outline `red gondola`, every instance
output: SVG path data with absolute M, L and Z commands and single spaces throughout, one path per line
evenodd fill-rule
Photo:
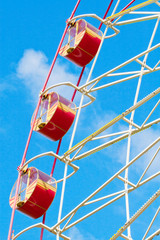
M 21 177 L 18 191 L 18 195 L 16 203 L 16 210 L 17 210 L 35 219 L 41 217 L 47 210 L 51 204 L 54 198 L 56 193 L 57 185 L 55 179 L 51 177 L 37 169 L 33 167 L 31 167 L 27 169 L 27 170 Z M 17 183 L 17 180 L 12 189 L 9 202 L 11 207 L 13 208 Z
M 60 50 L 59 54 L 80 66 L 83 67 L 86 65 L 93 59 L 97 52 L 100 44 L 101 43 L 102 33 L 101 31 L 85 21 L 85 20 L 81 19 L 77 21 L 76 21 L 74 25 L 69 28 L 66 34 L 66 36 L 64 40 L 62 48 Z
M 34 126 L 33 130 L 38 132 L 44 135 L 52 140 L 56 141 L 60 139 L 64 136 L 71 126 L 74 120 L 76 112 L 76 106 L 71 102 L 54 92 L 52 92 L 43 97 L 41 101 L 41 106 L 36 120 Z

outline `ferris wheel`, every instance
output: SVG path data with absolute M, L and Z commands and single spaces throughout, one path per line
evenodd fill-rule
M 159 181 L 160 169 L 159 165 L 160 149 L 159 122 L 160 98 L 159 76 L 160 64 L 159 56 L 160 48 L 160 4 L 159 0 L 140 1 L 136 0 L 129 1 L 115 0 L 108 1 L 104 17 L 95 13 L 75 14 L 81 0 L 78 0 L 70 17 L 67 21 L 66 27 L 42 90 L 39 96 L 39 100 L 31 121 L 31 128 L 21 164 L 18 169 L 18 178 L 11 191 L 9 201 L 12 211 L 8 239 L 23 239 L 26 233 L 41 229 L 38 238 L 43 239 L 45 233 L 57 240 L 62 239 L 66 240 L 73 239 L 141 239 L 145 240 L 156 239 L 160 236 L 160 229 L 157 223 L 160 213 L 159 200 L 160 192 Z M 57 57 L 76 66 L 80 74 L 76 83 L 68 80 L 49 86 L 48 85 Z M 33 131 L 47 139 L 58 143 L 57 149 L 52 149 L 32 157 L 28 156 L 27 153 Z M 18 211 L 36 220 L 37 222 L 17 232 L 13 224 L 14 216 Z M 51 172 L 44 172 L 35 166 L 37 159 L 42 166 L 48 158 L 54 159 Z M 79 225 L 88 229 L 94 234 L 85 238 L 77 238 L 72 230 L 77 231 Z M 56 179 L 56 166 L 59 162 L 64 172 L 60 179 Z M 57 210 L 47 221 L 47 213 L 55 203 Z M 70 96 L 67 89 L 71 89 Z M 37 219 L 42 216 L 42 221 Z M 59 88 L 63 89 L 60 94 Z

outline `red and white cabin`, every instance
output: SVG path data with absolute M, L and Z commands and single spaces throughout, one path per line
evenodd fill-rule
M 67 32 L 61 48 L 59 52 L 60 55 L 80 66 L 83 67 L 89 63 L 95 56 L 98 50 L 102 37 L 102 32 L 98 29 L 93 26 L 82 19 L 81 19 L 77 21 L 76 21 L 74 25 L 69 28 Z
M 55 179 L 51 177 L 37 169 L 33 167 L 29 167 L 26 172 L 21 176 L 18 190 L 18 194 L 16 202 L 16 210 L 17 210 L 35 219 L 41 217 L 47 210 L 51 204 L 55 196 L 57 188 L 57 185 Z M 15 199 L 16 188 L 17 186 L 17 181 L 16 181 L 13 187 L 11 192 L 9 201 L 11 208 L 13 208 Z
M 62 138 L 67 132 L 71 126 L 74 120 L 76 113 L 76 108 L 75 104 L 69 101 L 58 94 L 54 92 L 52 92 L 43 97 L 41 101 L 41 106 L 40 106 L 36 121 L 35 121 L 33 130 L 38 132 L 44 135 L 52 140 L 56 141 Z

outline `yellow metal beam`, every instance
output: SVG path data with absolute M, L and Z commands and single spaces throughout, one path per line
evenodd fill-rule
M 153 3 L 157 2 L 159 0 L 150 0 L 146 1 L 142 3 L 132 7 L 120 12 L 113 15 L 105 19 L 107 20 L 111 20 L 116 18 L 120 16 L 124 16 L 123 15 L 134 11 L 141 8 Z
M 73 152 L 79 148 L 84 145 L 89 141 L 91 140 L 98 135 L 104 131 L 117 122 L 122 119 L 134 110 L 141 106 L 142 105 L 155 96 L 160 93 L 160 88 L 157 88 L 156 90 L 138 102 L 138 103 L 131 107 L 121 114 L 106 124 L 101 128 L 97 130 L 97 131 L 93 133 L 89 136 L 80 142 L 78 143 L 66 152 L 65 151 L 64 156 L 70 155 Z

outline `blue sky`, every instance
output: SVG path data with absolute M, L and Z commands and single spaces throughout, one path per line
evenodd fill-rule
M 65 22 L 71 13 L 76 1 L 72 0 L 68 1 L 36 1 L 10 1 L 6 0 L 1 3 L 0 17 L 1 21 L 0 36 L 0 77 L 1 109 L 0 118 L 1 124 L 0 128 L 1 140 L 0 154 L 1 158 L 0 164 L 1 174 L 1 198 L 0 211 L 1 215 L 0 234 L 0 240 L 7 239 L 11 213 L 11 209 L 8 202 L 11 189 L 18 176 L 17 168 L 20 164 L 30 128 L 30 121 L 37 102 L 39 93 L 43 85 L 53 58 L 65 27 Z M 80 169 L 74 176 L 67 181 L 63 211 L 63 217 L 124 165 L 125 161 L 127 140 L 124 140 L 95 154 L 76 162 Z M 96 98 L 95 102 L 87 108 L 83 109 L 81 113 L 75 137 L 74 144 L 86 137 L 133 105 L 138 78 L 92 93 Z M 133 24 L 119 28 L 121 32 L 115 37 L 105 40 L 91 79 L 98 76 L 140 53 L 146 51 L 156 20 Z M 126 222 L 125 213 L 124 197 L 115 203 L 92 216 L 68 231 L 67 235 L 77 240 L 101 240 L 108 239 Z M 81 69 L 59 56 L 49 82 L 48 86 L 57 82 L 68 81 L 76 83 Z M 159 136 L 159 124 L 132 137 L 131 158 L 135 156 Z M 51 151 L 56 151 L 57 142 L 53 142 L 34 132 L 27 154 L 27 159 L 44 152 Z M 143 187 L 143 195 L 141 190 L 130 194 L 131 210 L 131 215 L 159 188 L 158 178 Z M 101 0 L 89 1 L 82 0 L 75 15 L 87 13 L 95 13 L 102 18 L 110 1 Z M 158 205 L 158 200 L 133 224 L 133 239 L 141 239 Z M 139 100 L 159 87 L 159 71 L 145 76 L 142 81 Z M 158 145 L 149 152 L 130 169 L 130 180 L 136 181 L 143 171 L 146 164 L 159 146 Z M 50 227 L 57 223 L 61 187 L 59 183 L 55 200 L 47 213 L 46 224 Z M 16 211 L 13 229 L 17 233 L 32 224 L 42 221 L 39 219 L 33 220 Z M 135 113 L 135 121 L 140 124 L 159 99 L 157 96 Z M 53 160 L 50 156 L 34 161 L 33 165 L 50 175 Z M 117 179 L 111 185 L 104 189 L 97 197 L 123 189 L 123 183 L 119 184 Z M 60 155 L 67 151 L 72 132 L 73 126 L 63 140 Z M 33 237 L 39 240 L 40 229 L 33 229 L 18 239 L 29 239 Z M 63 178 L 64 164 L 57 161 L 54 177 L 58 179 Z M 106 132 L 110 133 L 126 129 L 128 125 L 121 121 Z M 70 100 L 73 91 L 68 88 L 64 89 L 61 87 L 56 90 Z M 151 167 L 148 176 L 160 170 L 157 156 Z M 147 60 L 153 66 L 158 61 L 157 50 Z M 90 205 L 79 212 L 78 217 L 94 208 Z M 82 83 L 85 82 L 92 63 L 86 67 Z M 121 10 L 130 0 L 122 0 L 116 12 Z M 160 36 L 158 30 L 152 45 L 159 44 Z M 56 239 L 55 235 L 45 232 L 44 239 Z M 139 70 L 138 65 L 132 64 L 124 70 Z M 145 10 L 160 11 L 153 3 L 150 7 L 146 7 Z M 99 21 L 88 18 L 88 21 L 98 27 Z M 158 107 L 150 120 L 158 119 Z M 85 146 L 84 151 L 95 145 L 94 141 Z M 101 85 L 113 79 L 103 78 Z M 75 100 L 77 105 L 80 100 L 80 93 Z M 141 3 L 143 1 L 137 0 L 134 5 Z M 154 231 L 158 228 L 155 221 Z M 105 142 L 101 139 L 99 145 Z M 97 202 L 94 206 L 100 206 Z M 118 1 L 114 0 L 114 5 Z

